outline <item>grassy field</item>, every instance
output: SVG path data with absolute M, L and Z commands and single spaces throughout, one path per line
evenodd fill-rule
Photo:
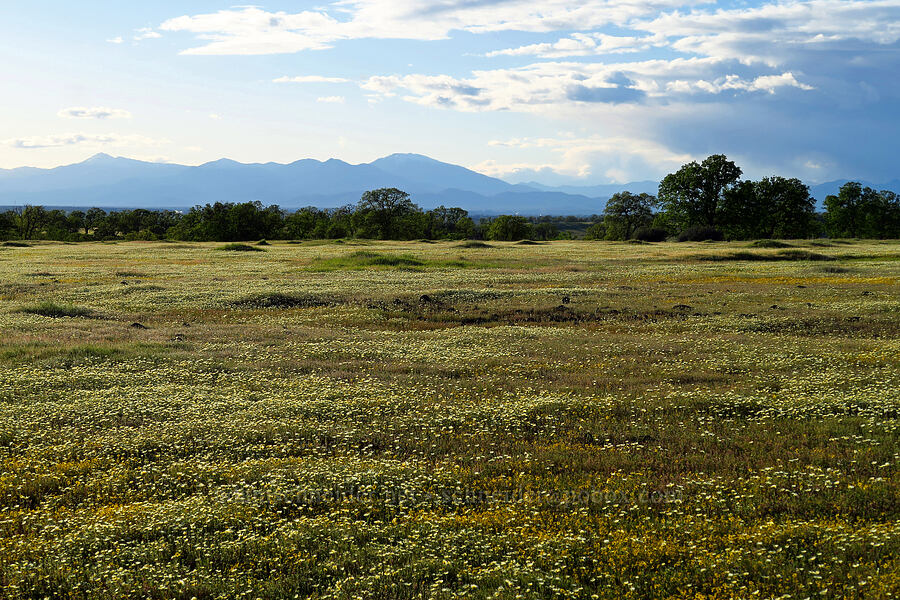
M 499 243 L 372 243 L 350 242 L 255 245 L 238 252 L 216 244 L 136 243 L 0 247 L 0 598 L 637 598 L 892 598 L 900 587 L 900 475 L 897 470 L 900 393 L 900 242 L 789 242 L 787 248 L 715 243 L 645 245 L 607 242 Z

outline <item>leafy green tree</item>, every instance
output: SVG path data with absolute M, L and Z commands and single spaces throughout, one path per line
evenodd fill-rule
M 653 208 L 656 203 L 656 197 L 645 193 L 635 194 L 625 191 L 614 194 L 608 201 L 604 213 L 605 235 L 606 239 L 617 240 L 625 240 L 630 239 L 638 228 L 650 226 L 653 219 Z
M 559 235 L 559 229 L 555 224 L 548 222 L 541 222 L 533 226 L 533 234 L 535 239 L 542 240 L 551 240 L 556 239 Z
M 478 229 L 473 219 L 466 215 L 458 220 L 455 225 L 455 237 L 458 239 L 473 239 L 477 234 Z
M 864 187 L 858 182 L 848 182 L 840 188 L 838 195 L 828 195 L 825 200 L 826 220 L 829 235 L 833 237 L 862 237 L 864 234 L 867 206 L 874 203 L 877 193 L 872 188 Z
M 85 233 L 88 234 L 100 224 L 107 217 L 107 213 L 103 209 L 92 207 L 85 214 Z
M 354 222 L 354 217 L 355 209 L 353 205 L 347 205 L 327 211 L 329 218 L 325 235 L 320 237 L 333 239 L 355 236 L 356 232 Z
M 20 239 L 35 239 L 42 231 L 47 222 L 48 217 L 47 212 L 42 206 L 34 206 L 28 205 L 17 215 L 15 224 L 17 233 Z
M 586 229 L 584 239 L 589 240 L 601 240 L 606 239 L 606 225 L 604 221 L 599 221 L 592 224 Z
M 411 200 L 409 194 L 395 188 L 381 188 L 365 192 L 358 203 L 354 220 L 358 227 L 360 236 L 378 239 L 400 239 L 407 236 L 410 225 L 408 218 L 412 213 L 422 212 Z
M 174 236 L 183 239 L 202 241 L 248 241 L 276 237 L 278 232 L 282 230 L 284 223 L 284 216 L 278 206 L 263 207 L 261 203 L 257 201 L 236 204 L 232 203 L 218 203 L 195 207 L 181 219 L 179 223 L 171 228 Z
M 83 229 L 86 236 L 88 234 L 85 222 L 85 211 L 75 210 L 68 213 L 68 227 L 73 232 L 78 232 Z
M 15 213 L 12 211 L 7 211 L 0 213 L 0 240 L 7 240 L 13 236 L 15 227 Z
M 894 192 L 887 190 L 883 190 L 870 197 L 868 202 L 864 207 L 862 233 L 865 237 L 883 239 L 900 237 L 900 197 Z
M 667 175 L 659 185 L 658 200 L 661 207 L 669 216 L 671 224 L 683 229 L 699 226 L 713 227 L 718 225 L 724 194 L 736 185 L 742 173 L 741 169 L 723 155 L 711 155 L 699 164 L 695 161 L 684 165 L 675 173 Z
M 513 241 L 527 239 L 533 235 L 531 224 L 523 216 L 501 215 L 491 221 L 488 227 L 487 234 L 488 239 L 499 241 Z
M 302 208 L 286 216 L 283 234 L 287 239 L 309 239 L 322 238 L 326 237 L 327 231 L 327 226 L 321 231 L 320 224 L 321 220 L 330 220 L 327 213 L 315 207 L 310 206 Z
M 731 239 L 794 238 L 810 237 L 816 232 L 815 203 L 809 193 L 809 188 L 798 179 L 774 176 L 765 178 L 757 182 L 747 181 L 740 182 L 725 192 L 721 212 L 721 223 Z
M 442 205 L 426 212 L 427 221 L 425 235 L 428 239 L 462 239 L 464 236 L 457 231 L 457 225 L 464 219 L 468 217 L 468 212 L 461 208 L 447 208 Z

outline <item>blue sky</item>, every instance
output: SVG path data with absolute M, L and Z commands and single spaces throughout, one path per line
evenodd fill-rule
M 0 45 L 4 103 L 0 119 L 0 168 L 69 164 L 100 152 L 143 159 L 195 164 L 226 157 L 248 163 L 337 157 L 357 164 L 399 151 L 421 153 L 512 181 L 595 184 L 659 178 L 688 161 L 723 152 L 742 166 L 749 177 L 779 174 L 816 182 L 846 177 L 881 182 L 900 177 L 897 143 L 900 129 L 900 0 L 814 0 L 781 2 L 662 0 L 544 0 L 347 0 L 315 3 L 278 1 L 251 6 L 208 1 L 138 3 L 38 0 L 0 4 Z

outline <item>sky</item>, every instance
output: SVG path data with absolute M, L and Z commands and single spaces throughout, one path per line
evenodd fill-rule
M 273 1 L 251 6 L 212 1 L 115 2 L 111 1 L 7 0 L 0 3 L 0 168 L 70 164 L 100 152 L 145 160 L 198 164 L 225 157 L 244 162 L 290 162 L 304 158 L 336 158 L 359 164 L 396 152 L 420 153 L 510 181 L 587 185 L 659 179 L 688 161 L 724 153 L 753 178 L 778 174 L 814 183 L 843 178 L 882 182 L 900 178 L 900 0 L 711 1 L 695 0 L 407 0 Z

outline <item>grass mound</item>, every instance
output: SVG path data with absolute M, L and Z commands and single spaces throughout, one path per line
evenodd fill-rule
M 770 239 L 760 239 L 752 242 L 748 247 L 755 248 L 775 248 L 779 249 L 788 248 L 793 248 L 793 246 L 784 242 L 776 240 Z
M 344 269 L 359 269 L 373 267 L 402 268 L 413 268 L 425 266 L 425 262 L 412 256 L 406 255 L 395 255 L 361 250 L 344 255 L 318 261 L 316 267 L 323 270 Z
M 381 269 L 418 270 L 433 268 L 488 268 L 495 265 L 473 261 L 460 257 L 454 260 L 427 260 L 406 254 L 400 255 L 361 250 L 333 257 L 316 259 L 310 266 L 310 270 L 322 272 L 340 270 Z
M 262 248 L 255 247 L 247 244 L 239 243 L 231 243 L 218 248 L 218 250 L 227 251 L 252 252 L 265 252 Z
M 370 251 L 356 251 L 348 257 L 364 266 L 410 267 L 413 266 L 422 266 L 426 263 L 418 259 L 410 256 L 384 254 Z
M 333 306 L 338 303 L 333 299 L 328 299 L 309 294 L 290 294 L 277 292 L 252 295 L 241 299 L 233 303 L 236 307 L 247 308 L 303 308 Z
M 2 243 L 2 247 L 13 247 L 20 248 L 31 247 L 31 245 L 25 242 L 15 241 L 7 241 Z
M 530 240 L 523 240 L 516 242 L 516 245 L 526 245 L 530 246 L 537 245 L 542 245 L 538 242 L 537 242 Z
M 66 304 L 58 304 L 50 301 L 46 301 L 35 305 L 23 307 L 20 312 L 53 318 L 89 318 L 94 316 L 93 311 L 87 308 Z
M 835 259 L 833 257 L 800 249 L 790 249 L 771 254 L 763 254 L 741 251 L 724 254 L 713 254 L 695 255 L 687 257 L 689 260 L 712 261 L 718 262 L 725 261 L 766 261 L 770 262 L 777 261 L 830 261 Z
M 264 239 L 262 239 L 256 243 L 256 246 L 270 246 L 271 244 Z
M 830 256 L 818 253 L 800 249 L 791 249 L 778 252 L 777 255 L 781 260 L 797 260 L 820 261 L 827 261 L 834 260 L 834 258 Z
M 482 241 L 474 240 L 470 240 L 464 242 L 457 245 L 457 247 L 462 248 L 474 249 L 481 248 L 493 248 L 495 247 Z

